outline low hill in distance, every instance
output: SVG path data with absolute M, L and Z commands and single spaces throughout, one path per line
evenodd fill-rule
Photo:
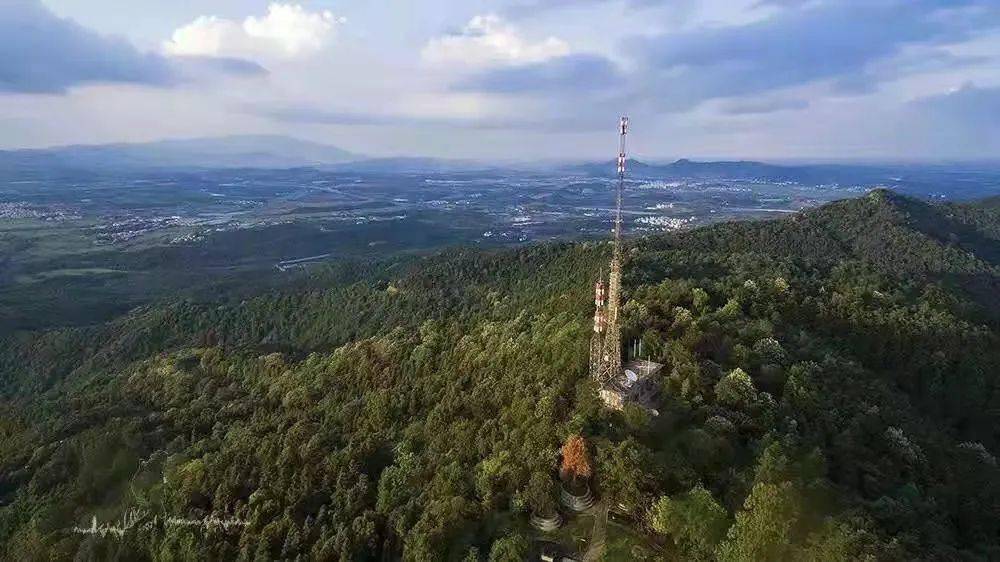
M 494 163 L 471 160 L 424 157 L 367 157 L 333 146 L 277 135 L 244 135 L 211 138 L 167 140 L 147 143 L 67 146 L 50 148 L 0 151 L 0 177 L 18 180 L 38 174 L 44 176 L 60 172 L 121 172 L 132 173 L 155 170 L 266 169 L 314 168 L 326 171 L 353 174 L 440 174 L 474 172 L 501 176 L 506 172 L 528 172 L 547 176 L 567 175 L 606 179 L 614 178 L 615 162 L 590 162 L 559 166 L 548 163 Z M 925 198 L 964 200 L 1000 193 L 1000 163 L 904 164 L 813 164 L 782 165 L 755 161 L 698 161 L 680 159 L 671 163 L 660 164 L 629 160 L 629 178 L 641 180 L 680 180 L 700 182 L 755 182 L 782 183 L 849 189 L 885 187 Z
M 424 157 L 386 157 L 380 158 L 359 159 L 322 167 L 328 170 L 351 173 L 380 174 L 434 174 L 497 170 L 503 169 L 499 166 L 470 160 L 454 159 L 444 159 Z
M 21 169 L 27 170 L 52 168 L 121 170 L 159 168 L 284 168 L 319 166 L 357 160 L 362 157 L 337 147 L 276 135 L 247 135 L 207 138 L 167 140 L 147 143 L 96 145 L 81 145 L 40 149 L 0 151 L 0 165 L 12 170 Z
M 686 159 L 680 159 L 668 164 L 656 164 L 630 159 L 627 164 L 630 177 L 680 177 L 702 179 L 748 179 L 755 178 L 773 181 L 798 181 L 806 176 L 800 168 L 776 165 L 753 161 L 710 161 L 698 162 Z M 572 167 L 571 169 L 592 176 L 610 176 L 615 171 L 615 161 L 597 163 L 588 163 Z
M 1000 440 L 1000 315 L 998 309 L 1000 211 L 994 202 L 935 205 L 881 190 L 777 220 L 728 223 L 630 241 L 625 265 L 623 331 L 626 342 L 642 340 L 643 355 L 663 364 L 659 416 L 633 407 L 617 413 L 602 408 L 586 372 L 594 277 L 610 253 L 605 243 L 542 244 L 504 250 L 468 250 L 314 269 L 308 278 L 232 298 L 169 299 L 95 326 L 15 334 L 0 343 L 0 538 L 9 558 L 132 560 L 193 557 L 215 559 L 482 560 L 505 553 L 521 556 L 543 539 L 579 558 L 592 524 L 590 516 L 569 514 L 563 531 L 546 535 L 528 526 L 529 513 L 549 513 L 559 505 L 559 448 L 570 436 L 583 436 L 593 468 L 593 492 L 622 512 L 607 531 L 609 559 L 798 560 L 992 560 L 1000 556 L 1000 471 L 996 458 Z M 122 533 L 87 533 L 93 521 Z
M 1000 194 L 1000 164 L 992 163 L 918 164 L 815 164 L 781 165 L 752 161 L 694 161 L 687 159 L 680 159 L 668 164 L 656 164 L 633 160 L 628 161 L 629 178 L 644 180 L 678 179 L 702 181 L 753 181 L 807 185 L 826 185 L 836 189 L 861 186 L 891 188 L 907 194 L 927 198 L 941 198 L 957 200 L 981 198 L 985 194 Z M 616 167 L 613 161 L 600 163 L 588 163 L 567 167 L 566 171 L 594 177 L 612 178 Z

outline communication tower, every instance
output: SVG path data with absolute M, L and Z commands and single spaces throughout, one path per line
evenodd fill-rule
M 603 272 L 595 286 L 595 301 L 594 332 L 591 342 L 591 376 L 601 383 L 607 383 L 618 379 L 622 373 L 621 348 L 621 330 L 619 318 L 622 252 L 621 245 L 622 223 L 622 201 L 627 158 L 626 153 L 626 137 L 628 132 L 629 120 L 627 116 L 622 116 L 619 125 L 619 150 L 617 160 L 616 204 L 613 235 L 613 248 L 606 294 L 603 281 Z

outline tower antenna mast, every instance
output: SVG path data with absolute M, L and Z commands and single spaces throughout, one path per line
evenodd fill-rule
M 601 383 L 607 383 L 617 379 L 622 375 L 621 346 L 621 333 L 619 317 L 621 278 L 622 246 L 621 240 L 622 230 L 622 202 L 627 159 L 626 140 L 629 124 L 629 117 L 622 116 L 619 123 L 619 147 L 617 163 L 616 207 L 614 216 L 613 249 L 606 294 L 601 276 L 595 287 L 595 325 L 591 343 L 591 376 Z
M 628 131 L 629 119 L 627 116 L 622 116 L 620 120 L 620 133 L 619 152 L 617 162 L 617 170 L 618 180 L 616 192 L 616 210 L 614 232 L 614 252 L 616 256 L 620 256 L 621 246 L 622 214 L 622 201 L 627 158 L 626 153 L 626 139 Z

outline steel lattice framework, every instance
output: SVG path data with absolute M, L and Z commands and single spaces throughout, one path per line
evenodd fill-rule
M 621 351 L 621 331 L 619 317 L 621 281 L 622 246 L 621 240 L 622 230 L 622 202 L 626 165 L 626 139 L 629 123 L 628 117 L 624 116 L 620 118 L 620 137 L 617 170 L 616 205 L 613 235 L 613 247 L 606 296 L 602 272 L 595 286 L 595 302 L 594 333 L 591 340 L 590 359 L 591 376 L 601 383 L 609 383 L 619 378 L 622 372 Z

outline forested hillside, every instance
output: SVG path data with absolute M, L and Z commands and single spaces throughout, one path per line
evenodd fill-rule
M 582 436 L 593 462 L 594 489 L 636 532 L 629 558 L 655 560 L 1000 560 L 1000 432 L 1000 208 L 996 201 L 938 206 L 878 191 L 777 221 L 732 223 L 631 242 L 625 267 L 624 336 L 642 341 L 643 353 L 663 364 L 659 416 L 632 406 L 619 413 L 603 409 L 586 371 L 594 279 L 609 255 L 605 244 L 554 244 L 499 251 L 456 250 L 433 256 L 317 269 L 309 281 L 233 299 L 162 302 L 99 325 L 8 335 L 0 345 L 0 548 L 4 560 L 510 560 L 522 555 L 541 534 L 528 526 L 528 516 L 556 504 L 560 447 L 572 436 Z

